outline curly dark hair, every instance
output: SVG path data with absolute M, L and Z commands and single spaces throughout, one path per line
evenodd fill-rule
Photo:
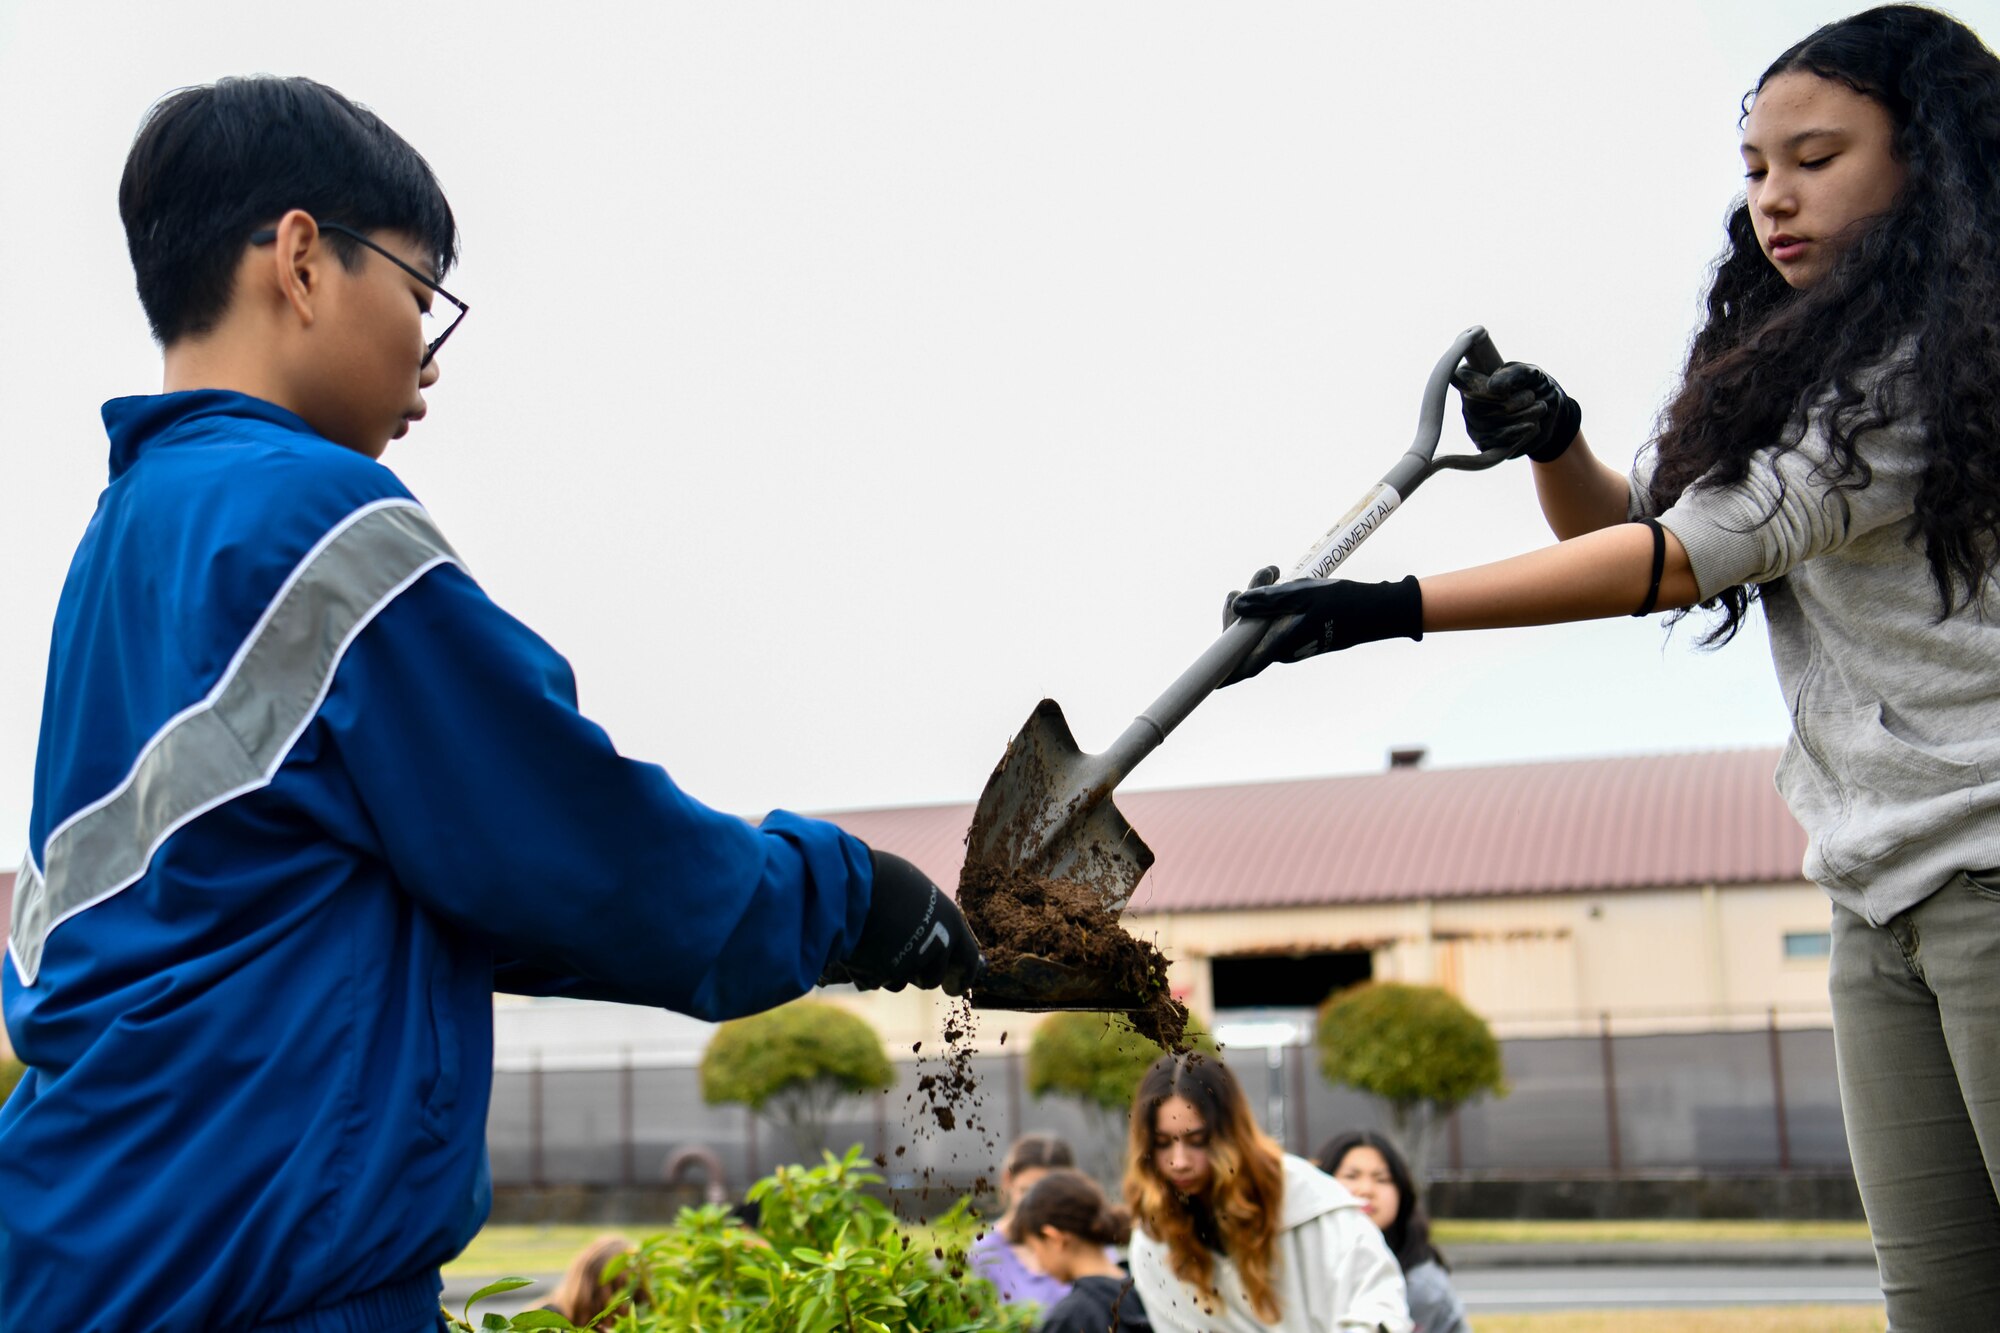
M 1857 490 L 1872 479 L 1855 441 L 1896 412 L 1923 422 L 1925 456 L 1910 539 L 1922 538 L 1944 618 L 1965 602 L 1979 603 L 2000 539 L 2000 182 L 2000 62 L 1969 29 L 1941 12 L 1914 5 L 1888 5 L 1824 26 L 1776 58 L 1744 100 L 1744 111 L 1773 77 L 1798 70 L 1843 84 L 1885 106 L 1895 126 L 1894 150 L 1907 175 L 1893 207 L 1855 236 L 1826 277 L 1807 290 L 1793 290 L 1761 251 L 1746 201 L 1735 205 L 1680 388 L 1664 413 L 1649 498 L 1663 510 L 1691 487 L 1729 487 L 1744 480 L 1753 453 L 1797 448 L 1797 423 L 1811 411 L 1827 433 L 1832 483 Z M 1703 639 L 1714 646 L 1735 636 L 1757 592 L 1737 585 L 1703 604 L 1723 615 Z M 1921 357 L 1893 356 L 1912 337 L 1921 341 Z

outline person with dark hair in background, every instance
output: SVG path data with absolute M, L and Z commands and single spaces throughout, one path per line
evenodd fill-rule
M 1889 4 L 1822 27 L 1778 56 L 1759 78 L 1740 119 L 1747 190 L 1735 205 L 1679 387 L 1629 476 L 1598 461 L 1581 433 L 1578 402 L 1540 368 L 1512 362 L 1488 377 L 1461 369 L 1466 429 L 1479 448 L 1526 453 L 1555 546 L 1477 568 L 1383 584 L 1304 579 L 1244 592 L 1228 612 L 1277 622 L 1237 677 L 1364 642 L 1444 631 L 1538 625 L 1703 606 L 1718 613 L 1707 642 L 1729 640 L 1760 605 L 1793 730 L 1775 780 L 1808 837 L 1803 871 L 1832 898 L 1830 990 L 1844 1126 L 1894 1329 L 1990 1327 L 2000 1298 L 2000 904 L 2000 296 L 2000 60 L 1961 22 L 1928 7 Z M 1554 151 L 1537 143 L 1512 149 L 1524 163 Z
M 1132 1228 L 1128 1211 L 1111 1203 L 1095 1180 L 1073 1169 L 1060 1168 L 1046 1172 L 1014 1208 L 1008 1235 L 1013 1242 L 1029 1249 L 1041 1271 L 1070 1285 L 1069 1292 L 1046 1311 L 1038 1333 L 1111 1333 L 1152 1328 L 1130 1277 L 1110 1255 L 1108 1247 L 1125 1244 Z
M 1136 1286 L 1154 1326 L 1170 1333 L 1343 1333 L 1359 1330 L 1411 1333 L 1402 1275 L 1379 1230 L 1369 1222 L 1354 1197 L 1304 1159 L 1286 1153 L 1257 1127 L 1242 1087 L 1214 1055 L 1161 1056 L 1143 1076 L 1134 1098 L 1124 1190 L 1135 1224 L 1129 1255 Z
M 968 1263 L 974 1272 L 994 1283 L 1003 1304 L 1032 1303 L 1047 1309 L 1062 1299 L 1069 1291 L 1068 1281 L 1048 1273 L 1036 1264 L 1031 1248 L 1012 1238 L 1015 1213 L 1023 1196 L 1050 1170 L 1073 1167 L 1076 1159 L 1069 1143 L 1055 1134 L 1033 1133 L 1018 1137 L 1009 1147 L 1000 1165 L 999 1188 L 1005 1210 L 988 1231 L 978 1237 L 968 1251 Z
M 1314 1159 L 1319 1169 L 1347 1188 L 1380 1230 L 1403 1271 L 1410 1313 L 1417 1333 L 1471 1333 L 1464 1308 L 1452 1288 L 1442 1254 L 1431 1241 L 1429 1220 L 1423 1207 L 1421 1191 L 1400 1151 L 1387 1136 L 1366 1129 L 1337 1135 L 1322 1146 Z
M 381 455 L 423 420 L 443 348 L 467 309 L 441 285 L 457 252 L 457 222 L 428 163 L 376 115 L 311 79 L 256 77 L 179 90 L 151 108 L 129 152 L 118 198 L 141 301 L 163 350 L 165 393 L 107 403 L 111 477 L 78 547 L 55 615 L 26 860 L 14 890 L 3 998 L 8 1037 L 31 1068 L 0 1112 L 0 1326 L 179 1333 L 208 1329 L 412 1333 L 437 1327 L 440 1267 L 480 1228 L 492 1199 L 485 1141 L 495 991 L 622 1000 L 718 1019 L 775 1007 L 826 979 L 964 990 L 983 962 L 958 910 L 919 869 L 826 823 L 776 811 L 757 826 L 686 796 L 659 766 L 627 760 L 579 709 L 569 664 L 490 599 Z

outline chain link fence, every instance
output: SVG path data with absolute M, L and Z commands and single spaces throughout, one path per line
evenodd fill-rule
M 1846 1173 L 1849 1166 L 1839 1109 L 1830 1030 L 1769 1025 L 1761 1029 L 1623 1035 L 1606 1018 L 1594 1036 L 1514 1037 L 1501 1042 L 1510 1095 L 1468 1105 L 1438 1129 L 1430 1150 L 1430 1175 L 1437 1180 L 1524 1176 L 1611 1176 L 1668 1173 Z M 649 1186 L 664 1183 L 671 1163 L 704 1151 L 720 1163 L 721 1181 L 688 1177 L 733 1198 L 777 1164 L 806 1157 L 784 1132 L 737 1106 L 706 1106 L 693 1066 L 650 1066 L 628 1058 L 607 1069 L 507 1069 L 495 1073 L 488 1139 L 495 1181 L 502 1186 Z M 1076 1145 L 1084 1168 L 1108 1180 L 1119 1176 L 1126 1128 L 1123 1117 L 1089 1110 L 1069 1098 L 1036 1098 L 1027 1092 L 1024 1053 L 1005 1052 L 972 1057 L 979 1094 L 944 1127 L 917 1088 L 919 1078 L 942 1067 L 937 1061 L 901 1061 L 894 1089 L 847 1100 L 825 1139 L 837 1152 L 854 1143 L 881 1160 L 892 1191 L 951 1194 L 989 1183 L 1008 1141 L 1030 1130 L 1058 1133 Z M 1322 1081 L 1312 1047 L 1232 1048 L 1227 1057 L 1268 1131 L 1291 1151 L 1306 1154 L 1343 1128 L 1389 1126 L 1386 1108 L 1374 1098 Z

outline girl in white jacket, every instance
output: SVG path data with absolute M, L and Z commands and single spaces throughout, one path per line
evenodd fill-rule
M 1217 1057 L 1191 1053 L 1160 1058 L 1143 1077 L 1134 1101 L 1124 1192 L 1135 1222 L 1129 1257 L 1136 1288 L 1155 1327 L 1166 1333 L 1412 1333 L 1401 1269 L 1351 1193 L 1304 1160 L 1287 1155 L 1257 1127 L 1241 1087 Z

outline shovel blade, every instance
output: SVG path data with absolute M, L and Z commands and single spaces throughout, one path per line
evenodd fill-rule
M 1038 955 L 1019 955 L 1003 968 L 990 969 L 968 994 L 974 1008 L 1031 1012 L 1077 1011 L 1100 1012 L 1129 1012 L 1146 1008 L 1152 997 L 1128 993 L 1109 986 L 1103 977 Z
M 1109 798 L 1115 780 L 1095 758 L 1080 751 L 1055 700 L 1043 700 L 1009 746 L 982 793 L 967 839 L 967 866 L 1083 884 L 1113 916 L 1121 912 L 1154 857 Z M 986 974 L 970 993 L 976 1008 L 1033 1011 L 1130 1011 L 1145 1007 L 1152 996 L 1129 992 L 1095 973 L 1040 955 L 1022 954 Z
M 1113 915 L 1121 912 L 1155 857 L 1109 798 L 1116 778 L 1078 748 L 1057 702 L 1044 698 L 1012 742 L 982 792 L 967 839 L 967 863 L 1080 883 L 1090 889 Z

